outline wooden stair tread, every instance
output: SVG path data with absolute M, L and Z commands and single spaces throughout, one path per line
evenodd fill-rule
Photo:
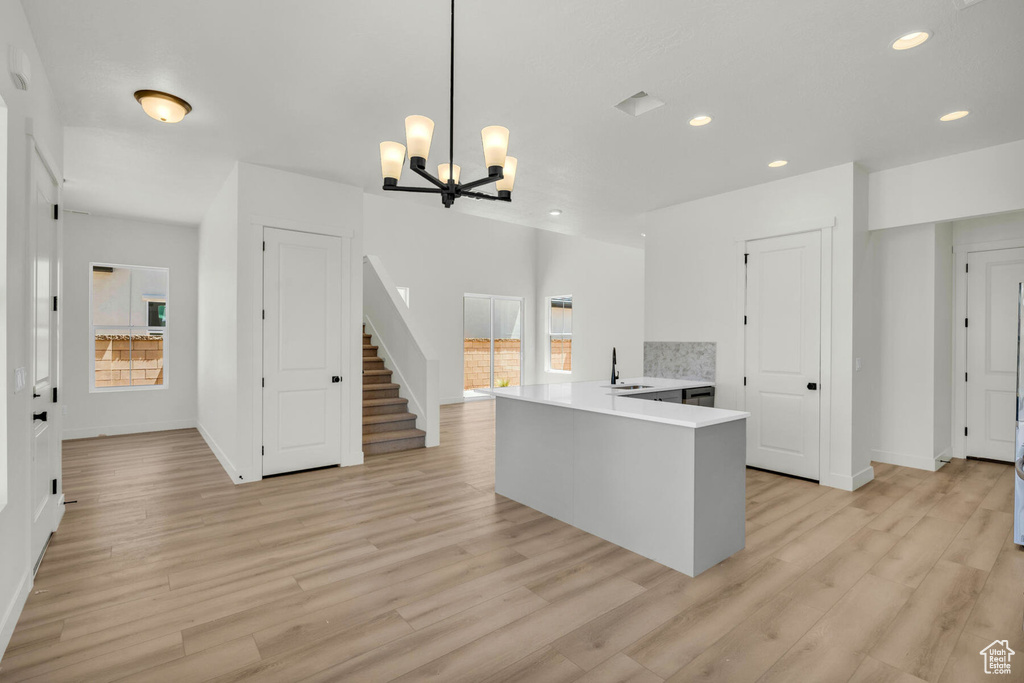
M 391 422 L 398 422 L 416 419 L 417 415 L 407 412 L 402 413 L 395 413 L 376 415 L 363 416 L 362 421 L 363 425 L 372 424 L 379 424 Z
M 384 369 L 370 369 L 368 370 L 364 370 L 363 373 L 364 376 L 378 376 L 391 375 L 394 373 L 390 370 Z
M 390 397 L 388 398 L 364 399 L 363 402 L 363 407 L 377 407 L 400 404 L 408 404 L 408 399 L 400 397 Z
M 362 441 L 364 444 L 385 442 L 425 437 L 426 432 L 418 429 L 411 429 L 407 430 L 402 430 L 386 432 L 363 434 Z
M 363 346 L 364 351 L 365 350 L 377 350 L 379 347 L 375 345 L 365 344 Z
M 375 384 L 363 385 L 363 392 L 370 391 L 393 389 L 397 389 L 400 388 L 400 385 L 395 383 L 377 383 Z

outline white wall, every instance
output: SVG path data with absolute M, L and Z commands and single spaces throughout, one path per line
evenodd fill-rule
M 538 320 L 534 325 L 538 355 L 536 381 L 540 383 L 610 379 L 611 349 L 617 348 L 618 369 L 622 378 L 639 377 L 643 374 L 644 288 L 644 250 L 538 230 L 536 255 Z M 553 295 L 573 295 L 573 319 L 572 370 L 571 375 L 547 372 L 547 330 L 546 299 Z
M 6 400 L 6 411 L 0 413 L 0 419 L 6 420 L 6 429 L 0 428 L 0 468 L 6 467 L 6 504 L 0 503 L 0 653 L 5 649 L 32 583 L 32 559 L 29 552 L 30 506 L 28 492 L 30 480 L 31 391 L 27 388 L 15 394 L 11 379 L 15 368 L 30 366 L 30 325 L 28 253 L 29 133 L 33 134 L 60 176 L 63 156 L 63 133 L 58 109 L 21 5 L 17 0 L 3 0 L 0 4 L 0 42 L 5 56 L 9 45 L 25 50 L 32 65 L 32 82 L 29 91 L 17 91 L 5 71 L 0 81 L 0 95 L 7 108 L 6 172 L 0 179 L 6 178 L 6 239 L 0 233 L 0 243 L 6 242 L 6 281 L 0 276 L 0 321 L 5 321 L 7 327 L 0 327 L 0 354 L 4 357 L 0 371 L 0 386 Z
M 264 226 L 343 237 L 347 274 L 342 277 L 347 290 L 342 323 L 344 378 L 361 378 L 362 256 L 362 192 L 355 187 L 246 163 L 238 163 L 199 227 L 199 386 L 198 421 L 201 432 L 235 483 L 262 478 L 259 431 L 261 419 L 259 387 L 262 363 L 260 312 L 262 308 L 262 243 Z M 361 381 L 343 381 L 342 465 L 361 464 Z M 213 365 L 230 360 L 234 368 L 213 370 Z
M 872 230 L 967 218 L 1024 209 L 1024 140 L 872 173 L 869 178 L 870 196 L 869 225 Z
M 831 458 L 821 472 L 822 483 L 848 489 L 860 486 L 872 477 L 866 445 L 854 450 L 854 377 L 852 367 L 855 353 L 864 356 L 854 343 L 854 273 L 870 273 L 867 251 L 867 186 L 865 174 L 853 163 L 665 208 L 645 215 L 645 339 L 663 341 L 711 341 L 717 343 L 717 406 L 736 409 L 743 405 L 742 310 L 742 243 L 748 240 L 832 226 L 832 278 L 831 345 L 823 350 L 823 357 L 831 356 L 831 378 L 822 377 L 823 405 L 829 428 L 827 438 Z M 866 379 L 858 375 L 856 383 L 859 394 Z
M 98 216 L 65 214 L 65 257 L 63 274 L 66 284 L 62 357 L 64 373 L 62 403 L 66 411 L 63 434 L 64 439 L 195 427 L 197 411 L 197 229 L 193 226 L 180 226 Z M 165 351 L 169 364 L 164 388 L 155 390 L 102 392 L 90 393 L 90 356 L 93 346 L 90 334 L 89 305 L 90 266 L 92 262 L 169 268 L 169 333 Z
M 237 388 L 238 270 L 238 170 L 236 165 L 231 172 L 206 213 L 198 229 L 197 283 L 199 293 L 197 309 L 197 422 L 203 437 L 228 471 L 238 471 L 242 466 L 236 446 L 236 430 L 238 409 Z
M 947 457 L 950 438 L 948 414 L 951 408 L 951 357 L 949 350 L 951 336 L 952 274 L 950 235 L 948 225 L 941 230 L 931 223 L 872 233 L 872 243 L 876 266 L 873 301 L 878 312 L 877 327 L 880 344 L 874 403 L 876 407 L 878 424 L 871 447 L 873 460 L 931 470 L 937 469 L 936 457 Z
M 1018 211 L 952 222 L 952 235 L 954 245 L 961 245 L 996 242 L 1007 240 L 1019 240 L 1024 238 L 1024 211 Z
M 463 297 L 467 293 L 525 297 L 523 381 L 537 383 L 606 379 L 610 371 L 611 346 L 618 346 L 622 377 L 642 374 L 642 343 L 643 251 L 636 249 L 473 216 L 425 204 L 405 196 L 387 197 L 364 195 L 365 253 L 379 257 L 397 285 L 410 287 L 410 312 L 438 355 L 442 403 L 461 402 L 463 394 Z M 574 295 L 573 371 L 572 375 L 546 373 L 544 298 L 559 294 Z
M 406 196 L 382 197 L 366 194 L 364 198 L 365 253 L 379 257 L 397 286 L 407 286 L 410 290 L 410 313 L 438 355 L 439 367 L 439 395 L 442 403 L 460 402 L 463 396 L 463 295 L 469 293 L 524 297 L 524 378 L 535 377 L 537 363 L 533 327 L 536 316 L 536 289 L 534 263 L 537 236 L 534 229 L 476 217 L 440 207 L 427 206 Z

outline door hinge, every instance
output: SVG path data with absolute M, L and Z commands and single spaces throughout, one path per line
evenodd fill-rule
M 52 402 L 57 404 L 58 400 L 58 390 L 55 386 L 52 389 Z
M 968 426 L 967 428 L 965 425 L 964 432 L 965 437 L 968 436 Z
M 969 272 L 969 263 L 965 263 L 965 272 Z
M 747 325 L 747 317 L 748 316 L 744 315 L 743 324 L 746 325 Z
M 749 253 L 745 253 L 744 256 L 744 264 L 746 264 L 748 263 Z
M 52 308 L 53 312 L 57 312 L 58 310 L 58 297 L 54 295 L 53 299 Z
M 263 251 L 266 251 L 266 243 L 264 240 L 262 243 L 262 247 Z
M 743 386 L 746 386 L 747 384 L 747 377 L 744 376 L 743 381 Z
M 263 446 L 261 446 L 261 456 L 265 456 L 265 447 Z
M 969 327 L 968 326 L 968 318 L 965 317 L 965 328 Z
M 265 319 L 265 309 L 263 309 L 262 312 L 262 319 L 266 320 Z
M 52 483 L 51 490 L 52 494 L 55 495 L 57 494 L 57 479 L 52 479 Z
M 265 387 L 265 378 L 261 378 L 261 386 L 264 387 Z
M 969 373 L 965 372 L 965 382 L 968 382 L 968 374 Z
M 59 205 L 54 203 L 53 208 L 53 220 L 58 220 L 59 218 Z

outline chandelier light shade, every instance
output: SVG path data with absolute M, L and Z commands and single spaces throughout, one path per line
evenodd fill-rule
M 504 192 L 511 194 L 515 181 L 517 162 L 517 158 L 510 156 L 506 156 L 503 171 L 503 178 L 496 183 L 496 188 L 499 193 Z
M 487 126 L 482 131 L 482 140 L 485 160 L 485 164 L 489 169 L 492 167 L 504 167 L 505 160 L 507 153 L 509 138 L 509 130 L 501 126 Z
M 406 136 L 407 146 L 410 158 L 415 157 L 422 158 L 425 162 L 428 158 L 434 127 L 434 121 L 424 116 L 414 115 L 406 117 Z
M 380 154 L 382 175 L 385 181 L 392 179 L 397 183 L 400 179 L 405 156 L 406 147 L 398 142 L 387 141 L 380 143 Z
M 395 142 L 381 142 L 380 147 L 383 190 L 390 191 L 439 194 L 445 207 L 449 209 L 457 198 L 466 197 L 475 199 L 510 202 L 517 169 L 517 158 L 508 156 L 509 130 L 499 124 L 482 128 L 481 135 L 487 175 L 480 179 L 461 184 L 460 167 L 454 163 L 454 54 L 455 0 L 451 0 L 449 129 L 449 161 L 445 164 L 439 164 L 436 178 L 425 169 L 434 130 L 434 121 L 418 114 L 405 118 L 409 165 L 412 171 L 430 183 L 430 187 L 399 186 L 399 181 L 407 147 Z M 497 195 L 476 191 L 476 188 L 495 182 Z
M 452 180 L 455 184 L 459 184 L 461 169 L 459 165 L 454 165 L 454 170 L 453 177 L 449 179 L 449 163 L 438 165 L 438 176 L 441 181 L 446 183 Z

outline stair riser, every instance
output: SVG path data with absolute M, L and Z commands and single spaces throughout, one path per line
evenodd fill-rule
M 363 434 L 376 433 L 382 433 L 390 431 L 399 431 L 412 429 L 416 429 L 416 419 L 374 424 L 364 424 L 362 428 Z
M 384 363 L 383 359 L 375 358 L 368 358 L 364 356 L 363 363 L 363 370 L 381 370 L 385 369 Z
M 399 392 L 397 388 L 379 389 L 373 389 L 371 385 L 364 385 L 363 394 L 364 400 L 368 399 L 391 398 L 396 398 L 399 396 Z M 406 408 L 404 405 L 400 412 L 405 412 Z
M 363 375 L 363 386 L 369 386 L 377 384 L 388 384 L 392 383 L 391 372 L 386 374 L 374 375 Z
M 371 345 L 371 343 L 372 335 L 370 334 L 364 333 L 363 335 L 364 345 Z
M 363 407 L 362 416 L 382 415 L 408 412 L 408 404 L 396 404 L 394 405 Z
M 420 448 L 425 448 L 425 438 L 423 436 L 406 439 L 368 444 L 363 444 L 363 451 L 364 455 L 376 455 Z
M 377 349 L 363 349 L 363 358 L 377 358 Z

